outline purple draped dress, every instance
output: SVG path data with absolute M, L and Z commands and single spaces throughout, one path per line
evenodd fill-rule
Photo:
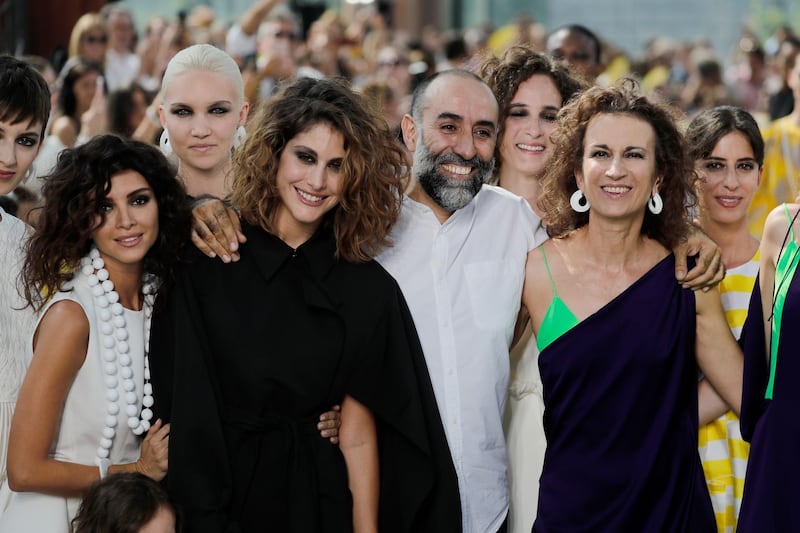
M 698 453 L 697 365 L 694 352 L 696 312 L 693 292 L 681 288 L 674 280 L 674 256 L 665 258 L 616 298 L 547 346 L 539 357 L 545 404 L 544 426 L 548 442 L 540 484 L 538 513 L 533 529 L 534 533 L 623 532 L 716 532 L 715 520 Z
M 800 284 L 796 270 L 790 283 L 783 311 L 773 397 L 770 401 L 764 398 L 769 376 L 763 321 L 763 312 L 760 294 L 760 282 L 756 282 L 741 340 L 745 352 L 744 383 L 741 417 L 742 436 L 751 443 L 742 504 L 737 533 L 800 532 L 800 517 L 797 479 L 800 474 L 800 427 L 798 409 L 800 405 L 800 389 L 794 379 L 800 374 L 800 328 L 797 321 L 800 316 Z

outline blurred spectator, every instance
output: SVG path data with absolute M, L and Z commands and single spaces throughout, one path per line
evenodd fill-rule
M 134 51 L 136 34 L 132 15 L 129 10 L 118 3 L 106 5 L 101 14 L 105 19 L 109 42 L 105 57 L 105 77 L 108 90 L 112 91 L 129 85 L 136 80 L 139 74 L 141 63 L 139 56 Z
M 546 45 L 547 52 L 553 59 L 567 64 L 581 74 L 590 82 L 594 82 L 603 70 L 602 51 L 602 44 L 599 38 L 589 29 L 581 25 L 572 24 L 557 28 L 547 36 Z
M 455 31 L 446 32 L 443 50 L 445 59 L 437 64 L 437 70 L 440 71 L 452 69 L 458 69 L 465 68 L 469 57 L 466 43 L 461 32 Z
M 702 110 L 722 105 L 736 105 L 732 90 L 724 83 L 721 65 L 710 49 L 704 46 L 700 46 L 691 53 L 692 65 L 692 70 L 680 96 L 681 108 L 690 115 Z
M 788 83 L 788 77 L 794 65 L 798 52 L 800 52 L 800 40 L 794 37 L 789 37 L 781 43 L 778 53 L 773 59 L 774 87 L 769 96 L 769 111 L 770 119 L 773 120 L 789 115 L 794 110 L 794 99 L 793 92 Z
M 764 51 L 753 37 L 748 35 L 740 39 L 738 45 L 739 55 L 738 62 L 731 66 L 728 75 L 728 82 L 734 92 L 736 101 L 746 110 L 754 115 L 766 113 L 768 100 L 765 85 L 767 75 L 766 58 Z
M 41 204 L 41 198 L 35 191 L 25 186 L 21 185 L 16 187 L 10 195 L 15 201 L 17 205 L 17 212 L 12 214 L 29 225 L 35 228 L 37 225 Z
M 103 19 L 96 13 L 90 12 L 81 16 L 75 24 L 72 30 L 70 38 L 68 54 L 70 59 L 78 57 L 101 66 L 101 71 L 104 64 L 106 53 L 108 37 Z
M 110 93 L 107 100 L 109 132 L 126 137 L 131 137 L 136 129 L 145 118 L 147 108 L 150 102 L 147 93 L 140 85 L 133 83 L 127 87 L 118 89 Z
M 145 31 L 144 38 L 138 43 L 137 50 L 137 54 L 140 59 L 140 71 L 138 81 L 148 92 L 153 93 L 157 92 L 160 87 L 163 70 L 167 63 L 161 65 L 158 60 L 159 56 L 158 51 L 164 36 L 168 23 L 163 17 L 154 17 L 148 21 Z

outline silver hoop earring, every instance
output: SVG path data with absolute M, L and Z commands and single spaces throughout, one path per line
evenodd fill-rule
M 161 134 L 159 143 L 160 149 L 164 155 L 168 157 L 173 154 L 173 150 L 170 142 L 168 130 L 165 128 Z
M 233 143 L 232 145 L 234 149 L 238 149 L 244 142 L 246 138 L 247 133 L 244 127 L 240 125 L 237 129 L 235 133 Z
M 652 214 L 657 215 L 661 213 L 663 209 L 663 201 L 659 193 L 657 192 L 652 196 L 648 202 L 648 209 Z
M 580 189 L 579 189 L 574 192 L 570 198 L 570 204 L 573 210 L 579 213 L 587 212 L 590 208 L 590 203 L 583 193 Z
M 31 164 L 24 174 L 23 176 L 22 183 L 26 183 L 32 178 L 36 176 L 36 172 L 35 165 L 36 164 L 32 163 Z

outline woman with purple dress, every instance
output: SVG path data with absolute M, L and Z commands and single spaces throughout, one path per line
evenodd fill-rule
M 555 152 L 542 183 L 541 207 L 551 240 L 529 253 L 523 302 L 529 311 L 540 352 L 539 363 L 545 399 L 544 425 L 547 442 L 534 532 L 618 532 L 623 531 L 714 532 L 716 525 L 697 450 L 698 427 L 697 374 L 698 365 L 716 391 L 738 412 L 741 392 L 742 357 L 726 323 L 717 291 L 694 292 L 674 283 L 674 258 L 670 250 L 686 236 L 689 226 L 684 202 L 694 199 L 692 163 L 670 112 L 638 95 L 631 86 L 592 88 L 561 110 L 559 128 L 554 134 Z

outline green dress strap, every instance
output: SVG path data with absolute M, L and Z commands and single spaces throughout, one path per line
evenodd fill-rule
M 547 310 L 536 337 L 537 341 L 537 346 L 540 352 L 554 341 L 579 323 L 578 319 L 558 295 L 543 246 L 539 246 L 542 255 L 554 296 Z
M 800 259 L 799 248 L 796 242 L 793 227 L 793 219 L 790 215 L 787 205 L 783 204 L 784 209 L 789 225 L 789 238 L 779 255 L 776 267 L 774 286 L 771 332 L 770 345 L 770 373 L 765 395 L 766 400 L 773 398 L 779 344 L 783 310 L 788 290 Z

